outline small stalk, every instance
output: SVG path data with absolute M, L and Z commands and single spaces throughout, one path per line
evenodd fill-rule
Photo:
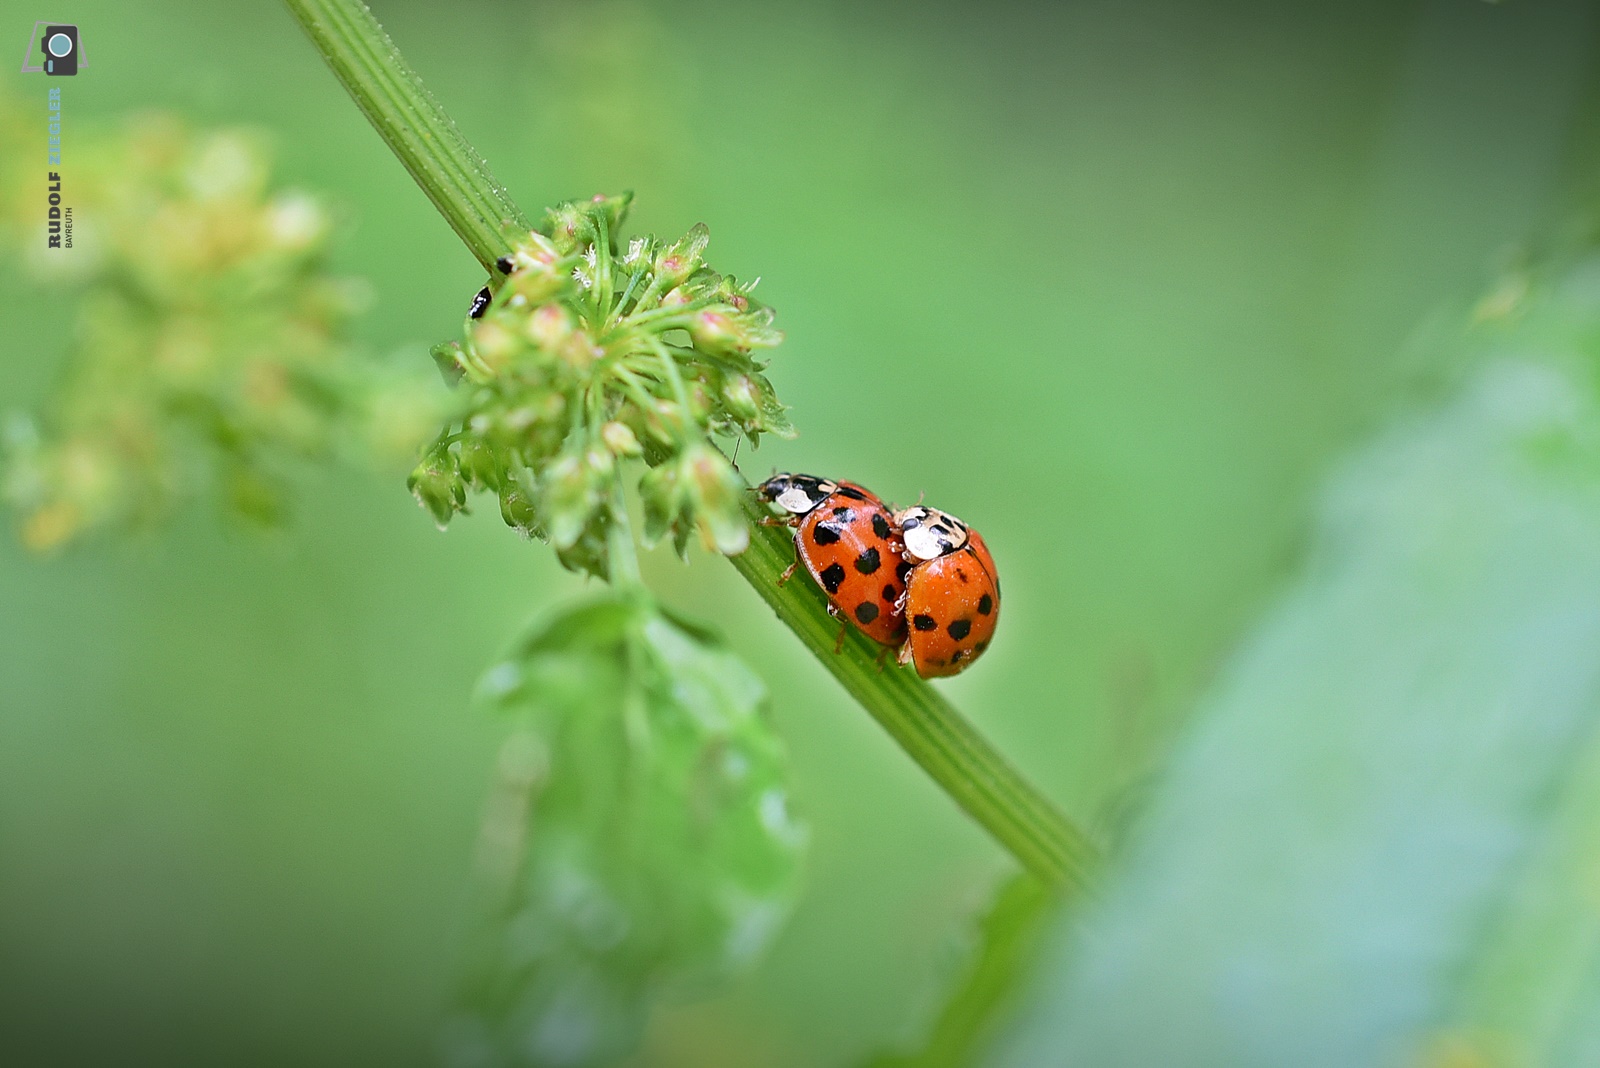
M 609 505 L 611 516 L 607 539 L 610 584 L 618 588 L 637 588 L 643 585 L 623 487 L 620 469 L 613 476 Z
M 752 494 L 746 506 L 752 529 L 750 548 L 730 561 L 805 645 L 950 797 L 1030 870 L 1048 884 L 1067 890 L 1085 886 L 1098 858 L 1094 844 L 1000 754 L 931 686 L 906 669 L 877 665 L 880 648 L 851 628 L 839 656 L 833 650 L 838 626 L 827 616 L 822 592 L 803 578 L 778 587 L 777 578 L 793 559 L 792 540 L 782 531 L 757 525 L 765 513 Z M 529 224 L 421 82 L 360 0 L 285 0 L 341 83 L 487 272 L 506 250 L 505 228 L 528 229 Z M 612 490 L 612 580 L 624 585 L 638 582 L 637 563 L 619 485 Z M 674 375 L 676 365 L 663 350 L 664 362 Z M 661 309 L 665 315 L 682 314 L 685 308 Z
M 285 0 L 342 85 L 447 222 L 492 276 L 496 259 L 510 249 L 504 235 L 507 230 L 527 231 L 531 224 L 490 172 L 488 165 L 435 100 L 363 2 L 359 0 Z

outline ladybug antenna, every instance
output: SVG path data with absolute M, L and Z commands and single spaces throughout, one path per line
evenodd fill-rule
M 735 438 L 735 445 L 730 463 L 734 468 L 738 472 L 737 464 L 737 460 L 739 449 L 743 439 L 742 436 Z

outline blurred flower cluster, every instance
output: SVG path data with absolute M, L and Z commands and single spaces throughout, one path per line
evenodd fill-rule
M 468 320 L 465 342 L 437 345 L 433 355 L 447 379 L 458 386 L 459 408 L 411 476 L 411 490 L 442 526 L 466 507 L 469 489 L 496 493 L 504 521 L 526 535 L 548 540 L 568 568 L 608 575 L 607 535 L 622 506 L 620 466 L 637 458 L 646 467 L 638 483 L 648 544 L 670 535 L 681 554 L 695 530 L 707 547 L 730 555 L 743 550 L 749 535 L 741 507 L 742 481 L 710 437 L 745 438 L 757 444 L 762 433 L 793 434 L 755 353 L 780 342 L 771 311 L 751 297 L 753 286 L 713 272 L 702 259 L 709 237 L 702 225 L 674 242 L 639 236 L 624 243 L 618 235 L 631 198 L 601 196 L 552 208 L 541 229 L 518 237 L 513 252 L 499 263 L 504 276 L 480 317 Z
M 363 282 L 330 274 L 325 265 L 332 223 L 327 207 L 309 195 L 272 188 L 264 147 L 245 131 L 194 131 L 169 115 L 134 117 L 115 132 L 97 134 L 86 125 L 74 128 L 74 160 L 64 194 L 76 217 L 74 248 L 45 250 L 38 173 L 0 172 L 0 241 L 21 246 L 23 260 L 68 312 L 60 320 L 70 348 L 66 372 L 39 415 L 9 414 L 3 440 L 3 493 L 20 517 L 22 539 L 33 549 L 52 549 L 94 528 L 134 526 L 164 514 L 175 500 L 214 482 L 232 509 L 249 518 L 271 522 L 283 511 L 283 467 L 288 460 L 329 455 L 345 430 L 370 422 L 394 437 L 408 421 L 411 449 L 437 415 L 415 389 L 359 360 L 346 339 L 349 322 L 367 300 Z M 0 107 L 0 155 L 13 160 L 34 153 L 12 100 Z

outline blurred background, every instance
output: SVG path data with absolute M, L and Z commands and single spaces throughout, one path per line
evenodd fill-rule
M 756 276 L 788 335 L 769 371 L 801 434 L 740 458 L 747 476 L 776 467 L 856 479 L 903 503 L 925 496 L 980 526 L 1005 573 L 1007 624 L 981 667 L 941 688 L 1080 821 L 1104 826 L 1160 759 L 1197 694 L 1300 558 L 1311 499 L 1332 462 L 1429 383 L 1410 339 L 1432 316 L 1458 314 L 1518 249 L 1583 205 L 1594 176 L 1596 14 L 1584 3 L 1373 2 L 1328 6 L 1147 0 L 1122 4 L 382 2 L 372 5 L 401 48 L 525 209 L 599 191 L 635 190 L 634 229 L 673 234 L 705 221 L 719 269 Z M 522 625 L 584 586 L 484 509 L 441 535 L 405 492 L 403 467 L 387 477 L 326 469 L 304 478 L 286 531 L 266 536 L 198 507 L 143 539 L 96 542 L 44 560 L 0 539 L 0 1056 L 12 1063 L 428 1064 L 460 958 L 473 846 L 501 728 L 469 702 L 475 679 Z M 654 553 L 645 577 L 673 607 L 717 625 L 767 682 L 813 844 L 799 909 L 770 956 L 731 991 L 656 1012 L 637 1065 L 835 1067 L 916 1035 L 938 1004 L 970 916 L 1011 862 L 907 761 L 720 560 Z M 370 279 L 376 298 L 357 331 L 372 353 L 425 361 L 425 345 L 456 336 L 479 269 L 372 132 L 280 5 L 85 2 L 44 13 L 78 22 L 90 66 L 64 88 L 67 134 L 145 106 L 266 131 L 281 181 L 326 193 L 341 217 L 336 269 Z M 71 292 L 51 293 L 10 263 L 0 270 L 0 403 L 34 407 L 59 378 Z M 10 74 L 16 96 L 42 102 L 43 76 Z M 17 47 L 36 13 L 17 9 L 5 28 Z

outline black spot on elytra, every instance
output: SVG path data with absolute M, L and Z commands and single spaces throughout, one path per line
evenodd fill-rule
M 840 540 L 841 534 L 838 528 L 819 523 L 813 527 L 812 536 L 814 543 L 819 546 L 825 546 L 835 544 Z
M 872 526 L 875 534 L 880 538 L 886 539 L 890 536 L 891 530 L 889 525 L 882 513 L 874 513 L 872 519 Z
M 864 625 L 872 623 L 879 616 L 879 608 L 875 603 L 868 601 L 860 604 L 855 610 L 854 614 L 857 621 Z
M 988 647 L 989 643 L 987 640 L 977 643 L 973 650 L 973 655 L 975 656 L 983 652 Z
M 883 587 L 882 596 L 885 601 L 892 603 L 897 599 L 898 593 L 896 587 L 892 584 L 887 584 Z
M 970 621 L 966 619 L 959 619 L 948 625 L 947 630 L 948 635 L 953 639 L 959 641 L 965 638 L 969 634 L 971 627 Z
M 843 506 L 833 508 L 832 513 L 833 516 L 839 518 L 845 522 L 850 522 L 853 518 L 853 513 L 850 508 Z
M 862 501 L 868 500 L 865 495 L 852 487 L 846 486 L 840 486 L 836 492 L 839 495 L 853 500 Z
M 868 549 L 860 554 L 854 562 L 855 569 L 862 574 L 874 574 L 879 568 L 881 563 L 879 553 L 875 547 Z
M 905 583 L 911 571 L 913 566 L 910 561 L 902 560 L 896 567 L 896 576 L 903 585 Z
M 846 576 L 843 567 L 837 563 L 832 563 L 820 573 L 819 577 L 824 588 L 831 594 L 836 594 L 840 588 Z
M 991 613 L 993 606 L 993 601 L 989 594 L 985 593 L 980 599 L 977 606 L 977 610 L 979 614 L 986 616 Z
M 956 573 L 957 577 L 960 582 L 966 584 L 969 580 L 965 571 L 957 567 Z
M 966 654 L 964 650 L 957 650 L 952 655 L 948 663 L 953 666 L 959 663 Z
M 937 626 L 936 620 L 931 616 L 924 614 L 919 614 L 913 617 L 912 624 L 919 631 L 929 631 L 935 629 Z

